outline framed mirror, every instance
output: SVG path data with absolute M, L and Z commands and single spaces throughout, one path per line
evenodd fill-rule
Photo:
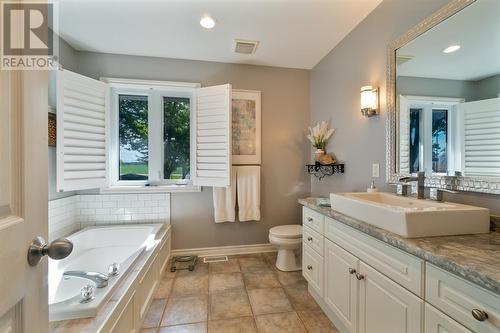
M 388 118 L 387 129 L 387 182 L 396 184 L 400 178 L 421 171 L 426 173 L 426 186 L 462 191 L 500 194 L 500 21 L 497 16 L 500 11 L 500 0 L 455 0 L 425 20 L 388 46 L 387 95 Z

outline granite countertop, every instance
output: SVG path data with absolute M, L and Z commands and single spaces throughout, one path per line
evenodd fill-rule
M 486 234 L 413 238 L 405 238 L 391 232 L 384 230 L 342 214 L 328 207 L 318 206 L 318 198 L 307 198 L 298 200 L 300 204 L 314 210 L 402 250 L 418 257 L 459 276 L 500 296 L 500 232 L 493 231 Z

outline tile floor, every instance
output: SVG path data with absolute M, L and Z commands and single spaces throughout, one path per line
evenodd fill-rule
M 141 333 L 257 333 L 293 333 L 297 332 L 312 333 L 338 333 L 336 329 L 329 321 L 307 290 L 307 285 L 300 272 L 282 272 L 276 269 L 274 265 L 276 254 L 272 253 L 233 256 L 226 262 L 204 264 L 199 261 L 194 272 L 182 271 L 165 273 L 145 319 Z

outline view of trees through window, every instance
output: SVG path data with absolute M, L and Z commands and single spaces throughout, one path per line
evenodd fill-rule
M 163 104 L 164 117 L 163 132 L 164 154 L 164 179 L 190 179 L 190 99 L 178 97 L 163 97 Z
M 447 110 L 434 109 L 432 112 L 432 164 L 433 172 L 442 173 L 447 173 L 447 143 L 448 123 Z
M 118 101 L 119 113 L 119 180 L 148 180 L 148 96 L 128 95 L 119 95 Z

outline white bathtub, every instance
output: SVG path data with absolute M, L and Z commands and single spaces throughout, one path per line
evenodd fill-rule
M 162 224 L 142 224 L 140 225 L 127 225 L 96 227 L 88 227 L 67 237 L 74 245 L 73 251 L 67 258 L 57 261 L 49 259 L 49 316 L 51 321 L 91 317 L 96 316 L 98 309 L 105 304 L 119 283 L 127 273 L 141 253 L 146 249 L 155 245 L 155 236 Z M 80 289 L 87 284 L 96 285 L 91 281 L 83 278 L 63 277 L 63 273 L 67 271 L 81 271 L 98 272 L 107 275 L 108 266 L 113 263 L 120 263 L 119 275 L 109 278 L 108 286 L 101 288 L 96 288 L 95 299 L 87 303 L 80 303 Z

